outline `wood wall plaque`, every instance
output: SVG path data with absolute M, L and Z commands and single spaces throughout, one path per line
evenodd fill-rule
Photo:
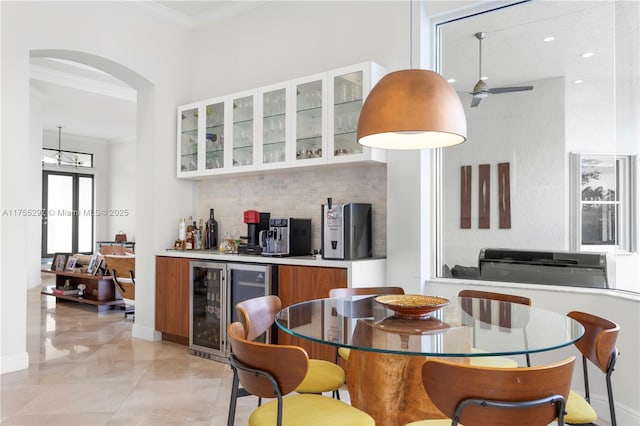
M 481 164 L 479 167 L 479 184 L 478 189 L 479 193 L 478 198 L 478 215 L 479 219 L 478 227 L 481 229 L 490 229 L 490 164 Z
M 460 193 L 461 197 L 460 202 L 460 227 L 463 229 L 471 229 L 471 206 L 472 190 L 471 186 L 472 182 L 472 168 L 469 164 L 468 166 L 461 166 L 461 172 Z
M 499 220 L 499 228 L 506 229 L 511 229 L 510 192 L 510 166 L 508 162 L 498 164 L 498 182 L 499 194 L 498 198 Z

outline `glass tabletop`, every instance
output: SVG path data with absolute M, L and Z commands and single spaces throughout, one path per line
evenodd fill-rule
M 283 309 L 277 314 L 276 321 L 278 327 L 289 334 L 309 340 L 341 347 L 384 353 L 449 357 L 465 357 L 511 355 L 548 351 L 573 344 L 583 335 L 584 329 L 581 324 L 563 314 L 519 304 L 484 299 L 458 298 L 451 300 L 449 304 L 420 318 L 410 318 L 399 316 L 375 300 L 376 296 L 353 296 L 355 297 L 318 299 L 292 305 Z

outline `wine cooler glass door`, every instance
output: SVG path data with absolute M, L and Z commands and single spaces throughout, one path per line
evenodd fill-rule
M 271 294 L 271 267 L 268 265 L 258 265 L 236 264 L 230 263 L 228 266 L 231 291 L 229 317 L 231 322 L 238 321 L 238 316 L 234 306 L 238 303 L 250 299 Z M 267 332 L 266 335 L 261 336 L 256 340 L 263 342 L 271 342 L 271 333 Z
M 191 262 L 191 291 L 190 314 L 190 349 L 193 354 L 209 358 L 214 357 L 226 357 L 226 349 L 224 339 L 226 323 L 225 319 L 227 315 L 225 302 L 226 294 L 224 284 L 226 276 L 226 265 L 206 262 Z

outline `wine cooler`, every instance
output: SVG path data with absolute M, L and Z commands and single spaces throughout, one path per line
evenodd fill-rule
M 262 265 L 193 261 L 190 265 L 190 280 L 191 284 L 189 342 L 189 348 L 192 355 L 226 361 L 229 355 L 230 347 L 227 337 L 227 325 L 239 319 L 235 310 L 235 304 L 251 298 L 272 294 L 272 269 L 270 265 Z M 270 332 L 262 340 L 270 339 Z

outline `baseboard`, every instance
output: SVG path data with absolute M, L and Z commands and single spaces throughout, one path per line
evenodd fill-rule
M 5 356 L 0 359 L 0 374 L 10 373 L 11 372 L 28 369 L 29 365 L 29 357 L 28 352 L 23 352 L 25 353 L 15 355 Z
M 161 332 L 155 330 L 155 329 L 134 323 L 132 327 L 132 337 L 133 337 L 153 342 L 162 341 L 162 336 Z
M 616 418 L 618 426 L 633 426 L 640 425 L 640 412 L 618 401 L 614 401 L 615 407 Z M 606 420 L 610 422 L 610 414 L 608 402 L 606 395 L 592 394 L 591 397 L 591 404 L 597 413 L 599 418 Z M 614 392 L 614 400 L 615 398 L 615 390 Z

